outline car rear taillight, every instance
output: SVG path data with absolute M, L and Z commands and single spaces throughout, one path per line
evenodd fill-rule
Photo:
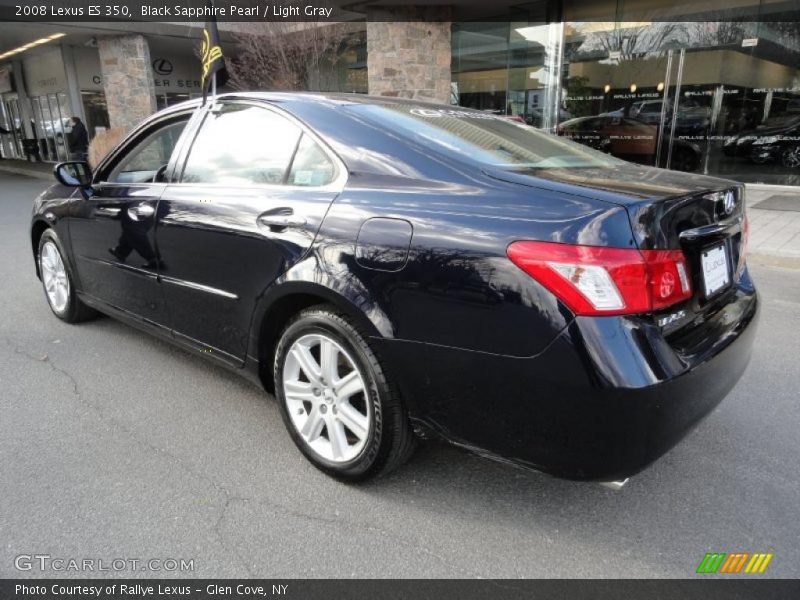
M 645 250 L 603 247 L 532 241 L 518 241 L 508 245 L 507 254 L 510 260 L 554 294 L 577 315 L 614 315 L 653 312 L 667 307 L 691 297 L 691 285 L 684 255 L 681 250 Z

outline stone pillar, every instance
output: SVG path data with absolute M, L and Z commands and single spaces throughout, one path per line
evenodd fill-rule
M 111 128 L 119 128 L 127 132 L 134 128 L 140 121 L 156 112 L 156 104 L 148 41 L 141 35 L 124 35 L 120 36 L 100 38 L 98 43 L 104 90 Z
M 426 7 L 396 7 L 367 9 L 368 90 L 371 95 L 411 98 L 450 104 L 451 60 L 451 8 L 447 6 L 430 6 Z

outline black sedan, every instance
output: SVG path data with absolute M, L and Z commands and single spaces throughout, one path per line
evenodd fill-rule
M 676 444 L 735 384 L 749 360 L 759 302 L 745 262 L 747 229 L 742 186 L 727 181 L 639 166 L 484 112 L 402 100 L 343 95 L 259 93 L 223 95 L 201 107 L 197 101 L 168 108 L 144 122 L 91 172 L 85 163 L 64 163 L 55 168 L 58 182 L 35 201 L 30 234 L 37 273 L 54 314 L 73 323 L 104 312 L 248 375 L 276 396 L 288 431 L 302 453 L 319 469 L 345 480 L 361 480 L 396 468 L 410 455 L 417 439 L 436 435 L 480 453 L 571 479 L 617 481 L 636 473 Z
M 795 168 L 800 167 L 800 115 L 792 114 L 783 114 L 769 119 L 754 129 L 744 131 L 737 135 L 729 138 L 725 143 L 723 149 L 724 154 L 731 157 L 738 156 L 745 157 L 755 164 L 764 164 L 770 162 L 777 162 L 788 168 Z

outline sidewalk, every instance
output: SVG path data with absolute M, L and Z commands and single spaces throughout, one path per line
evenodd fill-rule
M 776 265 L 800 267 L 800 189 L 789 187 L 758 185 L 747 185 L 747 203 L 750 228 L 749 259 L 753 262 L 769 262 Z M 762 257 L 769 257 L 774 260 L 763 261 Z
M 10 159 L 0 159 L 0 172 L 19 174 L 39 179 L 55 181 L 53 174 L 54 163 L 36 162 L 32 162 L 24 160 Z
M 777 186 L 757 184 L 747 184 L 747 202 L 750 227 L 750 238 L 749 251 L 752 262 L 800 268 L 800 188 L 787 186 Z M 50 181 L 54 181 L 52 164 L 8 159 L 0 161 L 0 171 L 19 174 Z

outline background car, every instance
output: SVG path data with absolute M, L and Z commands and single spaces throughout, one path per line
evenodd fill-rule
M 575 118 L 562 123 L 557 127 L 557 133 L 574 141 L 633 162 L 651 165 L 655 164 L 657 149 L 658 127 L 640 120 L 614 115 L 595 116 Z M 702 152 L 698 145 L 690 141 L 674 138 L 670 167 L 675 170 L 693 172 L 699 168 L 702 156 Z M 662 160 L 666 161 L 669 149 L 670 135 L 665 135 L 661 145 Z
M 794 114 L 782 114 L 769 118 L 756 128 L 743 131 L 737 135 L 729 137 L 722 148 L 726 156 L 733 156 L 744 157 L 757 164 L 761 164 L 772 161 L 780 161 L 785 167 L 798 167 L 798 147 L 800 147 L 800 115 Z
M 752 143 L 749 156 L 750 160 L 758 165 L 773 161 L 777 161 L 783 166 L 789 168 L 800 168 L 800 125 L 794 129 L 781 134 L 768 135 L 755 139 Z
M 30 232 L 31 249 L 47 301 L 57 318 L 74 323 L 103 312 L 243 374 L 274 394 L 290 437 L 313 465 L 336 478 L 353 482 L 389 472 L 407 460 L 419 437 L 437 436 L 485 455 L 574 480 L 618 481 L 638 472 L 673 446 L 729 392 L 749 360 L 759 302 L 745 262 L 746 234 L 743 187 L 728 181 L 638 166 L 486 112 L 397 99 L 347 95 L 253 93 L 220 95 L 203 107 L 198 100 L 168 108 L 142 123 L 92 173 L 82 161 L 60 164 L 55 171 L 59 182 L 35 200 Z

